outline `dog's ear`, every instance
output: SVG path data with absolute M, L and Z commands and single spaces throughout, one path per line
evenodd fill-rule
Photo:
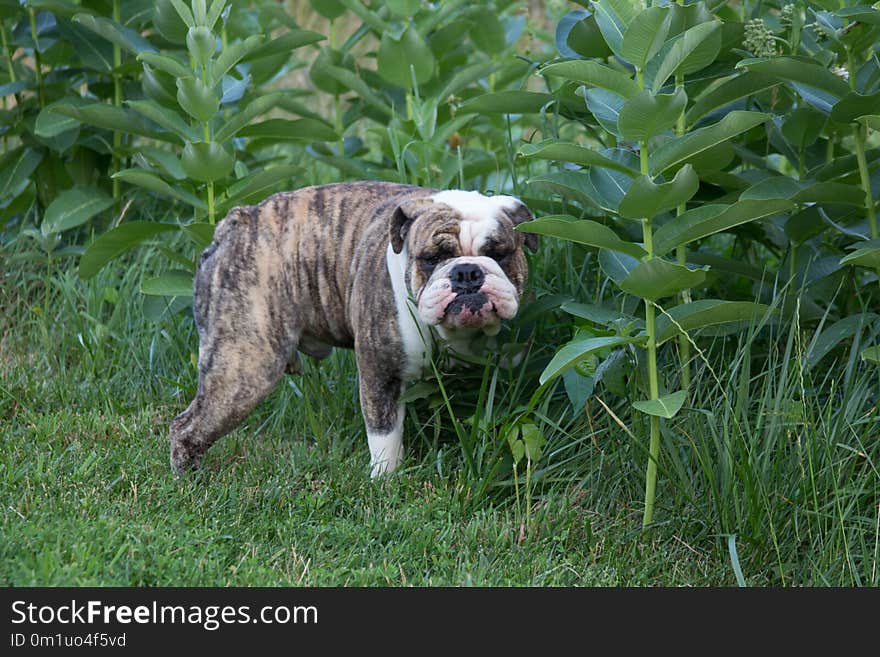
M 512 210 L 505 210 L 505 214 L 509 217 L 515 227 L 522 222 L 535 220 L 532 214 L 525 204 L 517 200 L 518 206 Z M 538 235 L 533 233 L 523 233 L 524 237 L 524 243 L 532 252 L 536 252 L 538 248 Z
M 400 253 L 403 248 L 407 233 L 413 221 L 416 217 L 415 209 L 411 203 L 405 201 L 396 207 L 392 215 L 390 225 L 390 242 L 395 253 Z

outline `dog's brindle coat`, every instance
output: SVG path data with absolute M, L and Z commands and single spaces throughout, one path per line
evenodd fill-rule
M 361 182 L 318 186 L 274 195 L 259 205 L 234 209 L 218 224 L 212 245 L 201 255 L 194 286 L 194 314 L 199 334 L 198 387 L 196 398 L 170 425 L 171 464 L 178 473 L 197 467 L 211 444 L 234 428 L 269 394 L 285 371 L 299 372 L 298 351 L 317 358 L 327 357 L 333 347 L 354 348 L 358 367 L 360 398 L 373 458 L 373 476 L 394 468 L 401 457 L 402 407 L 398 400 L 407 380 L 418 375 L 427 347 L 413 348 L 426 335 L 410 313 L 414 308 L 402 300 L 389 272 L 392 258 L 402 257 L 407 292 L 417 299 L 428 283 L 447 274 L 454 262 L 478 262 L 481 268 L 498 273 L 502 288 L 505 277 L 516 290 L 503 293 L 513 298 L 513 313 L 528 272 L 521 246 L 536 239 L 513 230 L 514 224 L 532 218 L 525 206 L 510 197 L 492 197 L 495 213 L 479 241 L 461 244 L 461 227 L 465 219 L 460 210 L 431 198 L 460 198 L 435 190 L 391 183 Z M 448 308 L 439 327 L 441 338 L 463 332 Z M 493 329 L 501 319 L 477 315 L 469 321 Z M 502 252 L 496 264 L 484 255 Z M 395 452 L 382 458 L 376 455 L 384 450 Z

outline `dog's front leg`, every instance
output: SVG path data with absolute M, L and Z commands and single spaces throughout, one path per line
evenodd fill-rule
M 396 372 L 389 372 L 387 367 L 379 366 L 382 364 L 358 352 L 359 386 L 360 400 L 366 429 L 371 458 L 371 477 L 375 478 L 383 474 L 392 472 L 399 464 L 403 457 L 403 429 L 404 405 L 399 402 L 401 391 L 401 381 Z

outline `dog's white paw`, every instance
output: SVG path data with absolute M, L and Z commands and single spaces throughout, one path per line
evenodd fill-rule
M 371 478 L 374 479 L 394 471 L 403 459 L 402 428 L 384 434 L 368 433 L 368 441 L 371 457 Z

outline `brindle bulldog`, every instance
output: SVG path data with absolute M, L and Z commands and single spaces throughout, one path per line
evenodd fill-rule
M 430 359 L 432 339 L 447 341 L 459 351 L 476 333 L 497 334 L 501 321 L 515 316 L 528 272 L 522 245 L 537 249 L 537 237 L 513 230 L 516 225 L 533 217 L 517 198 L 454 190 L 443 191 L 383 182 L 357 182 L 317 186 L 274 195 L 259 205 L 233 209 L 217 227 L 212 245 L 202 253 L 194 283 L 194 314 L 200 339 L 197 395 L 187 409 L 173 420 L 170 427 L 171 465 L 178 474 L 198 467 L 203 455 L 216 440 L 236 427 L 271 391 L 285 372 L 299 372 L 299 352 L 319 359 L 328 356 L 333 347 L 354 348 L 359 375 L 360 400 L 367 431 L 373 477 L 394 470 L 403 458 L 402 431 L 404 408 L 399 396 L 407 384 L 420 376 Z

